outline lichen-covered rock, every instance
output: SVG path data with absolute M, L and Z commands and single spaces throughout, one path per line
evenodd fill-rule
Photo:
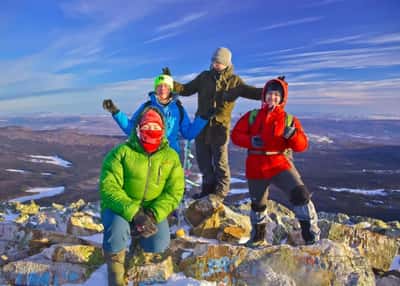
M 138 283 L 141 285 L 145 284 L 145 285 L 153 283 L 162 283 L 167 281 L 174 272 L 174 266 L 172 257 L 167 253 L 160 254 L 152 253 L 147 253 L 137 249 L 132 257 L 128 258 L 126 273 L 127 279 L 132 282 L 137 284 Z
M 196 247 L 193 254 L 180 262 L 180 268 L 186 275 L 200 280 L 217 281 L 226 285 L 271 285 L 269 284 L 257 284 L 262 281 L 261 277 L 267 277 L 271 275 L 271 281 L 275 281 L 273 285 L 369 285 L 374 285 L 375 279 L 367 260 L 358 254 L 348 246 L 332 242 L 324 239 L 320 244 L 311 246 L 293 247 L 288 245 L 272 246 L 257 250 L 253 250 L 245 247 L 229 245 L 210 245 Z
M 180 263 L 179 268 L 184 272 L 186 276 L 192 277 L 199 280 L 218 281 L 223 285 L 233 285 L 237 279 L 235 270 L 243 261 L 247 255 L 249 249 L 245 247 L 228 245 L 227 243 L 222 245 L 197 245 L 194 249 L 193 255 L 192 255 L 185 259 Z
M 185 216 L 189 222 L 194 227 L 190 230 L 194 235 L 217 240 L 235 243 L 248 239 L 250 235 L 250 221 L 249 217 L 236 213 L 216 199 L 212 196 L 211 196 L 195 201 L 189 206 L 185 213 Z
M 12 285 L 33 285 L 37 286 L 60 285 L 68 283 L 78 283 L 82 284 L 87 278 L 87 274 L 90 273 L 84 265 L 54 262 L 49 260 L 41 259 L 35 260 L 22 260 L 10 263 L 3 267 L 3 271 L 4 279 Z
M 71 215 L 68 221 L 67 226 L 67 233 L 77 236 L 87 236 L 102 232 L 104 228 L 99 219 L 85 213 L 81 212 L 76 212 Z
M 22 204 L 24 203 L 16 202 L 15 205 L 15 209 L 16 211 L 21 213 L 22 214 L 33 215 L 38 213 L 39 211 L 40 206 L 35 203 L 34 201 L 30 201 L 30 203 Z
M 343 243 L 353 248 L 358 250 L 360 254 L 367 258 L 370 264 L 373 268 L 385 271 L 389 270 L 392 261 L 398 250 L 398 240 L 364 229 L 351 226 L 334 223 L 325 223 L 321 229 L 322 237 L 327 238 L 334 241 Z
M 96 268 L 104 263 L 104 259 L 101 248 L 90 245 L 73 245 L 62 244 L 58 245 L 53 245 L 49 248 L 46 249 L 41 253 L 49 259 L 58 262 L 66 262 L 76 264 L 85 264 L 92 267 Z

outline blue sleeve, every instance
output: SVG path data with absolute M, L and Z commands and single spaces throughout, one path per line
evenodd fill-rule
M 144 107 L 144 104 L 142 104 L 135 112 L 132 116 L 130 120 L 129 120 L 127 115 L 121 111 L 120 111 L 114 115 L 113 116 L 114 119 L 124 133 L 128 136 L 130 136 L 133 126 L 137 117 L 142 111 Z
M 188 114 L 187 114 L 185 109 L 183 109 L 183 117 L 182 121 L 180 125 L 180 131 L 184 139 L 191 140 L 195 138 L 202 130 L 207 124 L 208 120 L 203 119 L 199 116 L 196 116 L 192 123 L 190 120 Z

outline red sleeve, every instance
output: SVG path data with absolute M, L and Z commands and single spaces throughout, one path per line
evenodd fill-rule
M 247 149 L 251 148 L 251 136 L 249 132 L 249 117 L 251 112 L 249 111 L 238 120 L 233 129 L 231 135 L 232 142 L 236 145 L 240 147 L 247 148 Z
M 289 139 L 288 140 L 288 147 L 292 149 L 295 152 L 302 152 L 306 150 L 308 146 L 308 139 L 305 133 L 299 120 L 295 117 L 294 118 L 294 126 L 296 130 L 295 134 Z

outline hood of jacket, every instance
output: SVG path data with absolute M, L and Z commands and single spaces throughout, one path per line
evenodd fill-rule
M 283 96 L 282 101 L 278 106 L 279 106 L 283 109 L 284 109 L 288 99 L 288 84 L 286 81 L 279 78 L 278 78 L 267 81 L 266 84 L 264 86 L 261 96 L 262 103 L 262 107 L 266 107 L 267 106 L 266 99 L 266 93 L 268 89 L 269 86 L 274 83 L 278 83 L 282 88 L 283 91 L 282 98 Z
M 131 147 L 135 150 L 139 152 L 144 153 L 146 152 L 143 148 L 141 144 L 137 133 L 137 129 L 138 125 L 142 118 L 144 113 L 145 113 L 149 110 L 152 109 L 157 112 L 160 116 L 163 122 L 164 127 L 163 138 L 159 148 L 160 149 L 164 148 L 169 145 L 166 136 L 166 130 L 165 128 L 166 124 L 164 116 L 161 110 L 155 106 L 148 106 L 143 109 L 143 110 L 139 115 L 133 125 L 131 134 L 128 140 L 129 143 Z

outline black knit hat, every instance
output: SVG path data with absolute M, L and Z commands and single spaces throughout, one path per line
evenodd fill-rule
M 283 97 L 284 97 L 282 85 L 277 81 L 274 81 L 270 83 L 267 88 L 266 92 L 268 93 L 268 91 L 278 91 L 280 94 L 281 99 L 280 102 L 281 104 L 283 101 Z

